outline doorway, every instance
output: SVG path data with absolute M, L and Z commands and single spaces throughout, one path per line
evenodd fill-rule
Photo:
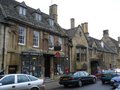
M 45 59 L 45 74 L 44 74 L 46 78 L 50 78 L 50 57 L 46 56 Z
M 98 61 L 91 61 L 91 74 L 96 74 L 97 73 L 97 69 L 99 65 Z

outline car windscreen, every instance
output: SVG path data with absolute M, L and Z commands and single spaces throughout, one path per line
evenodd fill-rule
M 5 76 L 1 75 L 0 74 L 0 79 Z

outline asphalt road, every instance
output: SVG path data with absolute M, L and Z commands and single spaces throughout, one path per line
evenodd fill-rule
M 96 84 L 93 84 L 85 85 L 81 87 L 72 87 L 64 88 L 64 86 L 58 84 L 58 82 L 46 83 L 46 89 L 44 90 L 112 90 L 112 87 L 110 85 L 106 84 L 107 85 L 102 85 L 101 81 L 97 81 Z

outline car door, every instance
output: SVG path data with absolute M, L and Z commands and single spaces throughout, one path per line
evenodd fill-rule
M 7 75 L 9 76 L 5 76 L 0 82 L 1 86 L 0 84 L 0 90 L 15 90 L 15 76 L 13 75 Z
M 17 81 L 16 86 L 16 90 L 29 90 L 30 87 L 31 89 L 31 83 L 27 76 L 25 75 L 17 75 L 17 79 L 16 83 Z
M 86 78 L 85 74 L 81 71 L 79 73 L 80 80 L 81 78 L 82 83 L 86 83 Z
M 85 71 L 83 71 L 85 75 L 86 79 L 86 82 L 92 82 L 93 80 L 93 79 L 90 74 Z

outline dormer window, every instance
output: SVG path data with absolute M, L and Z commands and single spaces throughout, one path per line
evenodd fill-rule
M 40 14 L 36 13 L 35 15 L 35 19 L 38 21 L 41 21 L 42 20 L 42 16 Z
M 24 15 L 25 17 L 26 13 L 26 8 L 22 7 L 19 7 L 19 13 L 20 15 Z
M 49 19 L 49 24 L 50 26 L 54 26 L 54 20 L 53 19 Z

